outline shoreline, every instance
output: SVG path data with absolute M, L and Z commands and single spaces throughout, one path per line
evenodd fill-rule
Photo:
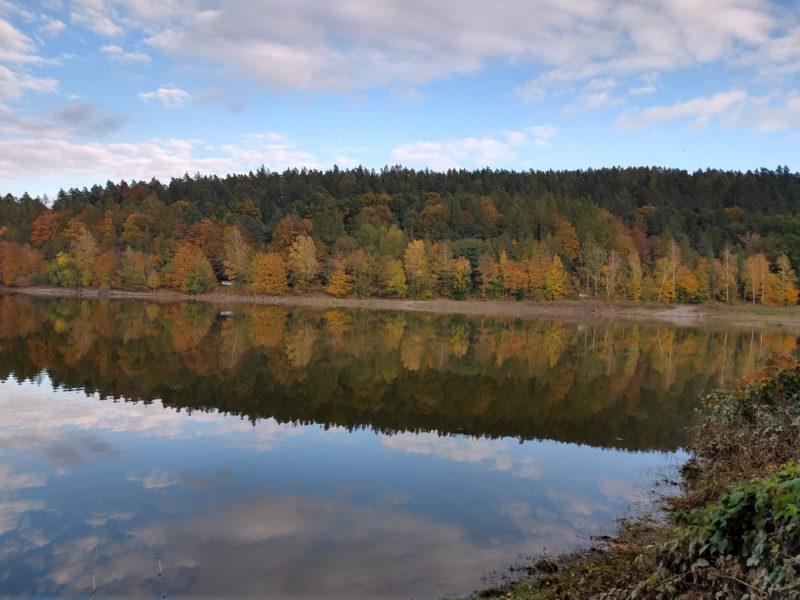
M 607 600 L 709 598 L 800 598 L 800 568 L 796 567 L 800 549 L 800 515 L 800 403 L 800 362 L 788 356 L 776 356 L 766 361 L 760 370 L 710 394 L 693 424 L 694 438 L 688 448 L 692 456 L 680 469 L 679 494 L 662 496 L 655 507 L 656 512 L 621 520 L 618 532 L 597 545 L 551 557 L 545 554 L 532 558 L 521 579 L 472 593 L 467 600 L 486 598 L 513 600 L 576 600 L 603 598 Z
M 10 287 L 0 286 L 0 295 L 20 295 L 44 298 L 135 299 L 166 303 L 171 302 L 197 301 L 218 305 L 266 305 L 318 309 L 340 308 L 388 311 L 421 312 L 444 315 L 456 314 L 529 320 L 548 319 L 570 322 L 646 321 L 667 323 L 679 327 L 705 326 L 717 324 L 746 327 L 780 327 L 800 331 L 800 307 L 773 308 L 760 306 L 708 304 L 703 305 L 640 303 L 588 299 L 584 300 L 565 299 L 554 301 L 469 299 L 457 300 L 442 298 L 426 300 L 373 298 L 337 298 L 325 295 L 288 295 L 278 296 L 252 295 L 223 291 L 218 291 L 197 295 L 190 295 L 177 291 L 164 289 L 136 292 L 95 288 L 76 289 L 51 286 Z

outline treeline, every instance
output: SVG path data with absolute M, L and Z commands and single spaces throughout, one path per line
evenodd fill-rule
M 165 185 L 155 180 L 60 191 L 50 207 L 47 199 L 7 195 L 0 199 L 0 282 L 18 287 L 47 281 L 62 286 L 90 286 L 134 290 L 168 287 L 194 294 L 209 291 L 222 282 L 252 294 L 326 292 L 335 296 L 540 298 L 591 296 L 630 301 L 754 303 L 791 306 L 799 301 L 794 265 L 800 264 L 800 175 L 785 167 L 748 173 L 641 168 L 548 172 L 470 171 L 428 172 L 394 167 L 377 172 L 364 169 L 272 173 L 263 169 L 244 175 L 175 178 Z

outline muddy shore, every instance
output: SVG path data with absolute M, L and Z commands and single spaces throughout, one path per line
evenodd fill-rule
M 200 301 L 220 305 L 277 305 L 318 309 L 337 308 L 457 314 L 515 319 L 555 319 L 571 322 L 643 321 L 664 322 L 678 326 L 695 326 L 721 324 L 740 326 L 779 327 L 800 331 L 800 307 L 780 308 L 752 307 L 748 305 L 730 306 L 720 304 L 692 305 L 669 305 L 653 303 L 614 302 L 595 299 L 580 300 L 536 301 L 490 300 L 472 299 L 460 301 L 445 299 L 418 300 L 373 298 L 336 298 L 316 294 L 272 296 L 251 295 L 225 290 L 192 296 L 171 290 L 132 292 L 94 288 L 79 289 L 44 286 L 13 288 L 0 286 L 0 294 L 16 294 L 39 297 L 79 297 L 93 299 L 139 299 L 160 302 Z

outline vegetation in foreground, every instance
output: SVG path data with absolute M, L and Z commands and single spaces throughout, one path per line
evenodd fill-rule
M 573 554 L 556 563 L 540 560 L 537 578 L 477 594 L 479 598 L 548 599 L 694 599 L 705 598 L 783 599 L 800 598 L 800 464 L 796 463 L 800 457 L 800 362 L 786 357 L 772 359 L 764 369 L 736 383 L 732 389 L 719 391 L 709 396 L 695 432 L 694 456 L 684 469 L 685 489 L 681 496 L 672 500 L 667 520 L 659 523 L 644 519 L 625 525 L 607 549 Z
M 223 281 L 244 293 L 271 295 L 323 292 L 337 297 L 554 299 L 589 296 L 611 300 L 695 303 L 714 301 L 785 307 L 798 304 L 796 266 L 800 264 L 800 218 L 797 213 L 800 175 L 783 168 L 748 173 L 640 168 L 550 172 L 467 171 L 419 172 L 398 167 L 377 172 L 364 169 L 273 173 L 265 171 L 225 177 L 182 177 L 168 182 L 121 182 L 59 192 L 54 201 L 8 194 L 0 198 L 0 284 L 26 286 L 47 281 L 60 286 L 146 291 L 164 287 L 194 294 L 209 292 Z

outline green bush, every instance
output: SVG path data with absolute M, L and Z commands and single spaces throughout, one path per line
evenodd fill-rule
M 192 295 L 200 294 L 209 291 L 213 288 L 213 274 L 207 273 L 200 269 L 191 269 L 181 284 L 181 289 L 186 293 Z
M 800 592 L 800 466 L 791 461 L 769 476 L 735 488 L 723 496 L 720 501 L 688 512 L 678 512 L 674 514 L 678 529 L 679 537 L 665 557 L 662 567 L 670 573 L 690 573 L 695 582 L 705 579 L 713 589 L 715 582 L 737 582 L 761 591 L 768 597 L 791 597 L 791 591 Z

